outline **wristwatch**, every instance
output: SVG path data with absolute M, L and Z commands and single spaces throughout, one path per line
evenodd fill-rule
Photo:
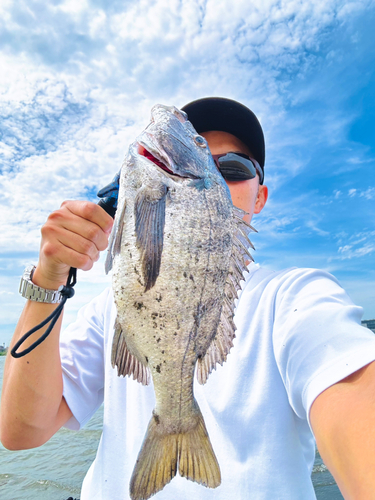
M 62 296 L 60 292 L 63 287 L 62 285 L 58 290 L 51 290 L 45 289 L 36 285 L 32 281 L 32 277 L 35 270 L 37 266 L 29 265 L 25 270 L 21 279 L 20 285 L 19 292 L 21 296 L 29 300 L 45 303 L 60 303 L 62 299 Z

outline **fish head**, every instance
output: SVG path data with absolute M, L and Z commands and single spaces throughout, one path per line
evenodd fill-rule
M 151 119 L 150 123 L 137 139 L 139 145 L 138 153 L 150 160 L 156 165 L 163 170 L 165 174 L 176 179 L 213 179 L 224 182 L 214 162 L 206 139 L 199 135 L 189 121 L 186 113 L 173 106 L 168 106 L 157 104 L 151 109 Z

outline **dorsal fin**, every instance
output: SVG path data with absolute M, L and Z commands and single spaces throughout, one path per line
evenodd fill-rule
M 232 346 L 236 328 L 233 319 L 235 307 L 235 301 L 238 296 L 238 292 L 241 288 L 240 282 L 244 279 L 243 272 L 248 269 L 246 264 L 249 259 L 254 261 L 247 247 L 254 248 L 248 237 L 248 233 L 256 230 L 243 220 L 243 216 L 247 213 L 237 207 L 233 207 L 233 219 L 234 229 L 233 234 L 231 262 L 224 290 L 224 295 L 219 325 L 216 333 L 204 357 L 198 359 L 197 368 L 197 379 L 200 384 L 204 384 L 207 380 L 209 375 L 216 367 L 217 363 L 223 364 L 226 360 L 228 354 Z

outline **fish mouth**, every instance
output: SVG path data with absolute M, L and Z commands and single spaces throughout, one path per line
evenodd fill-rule
M 177 174 L 168 168 L 169 167 L 159 159 L 157 158 L 141 144 L 138 144 L 138 153 L 146 158 L 170 176 L 180 178 L 188 178 Z

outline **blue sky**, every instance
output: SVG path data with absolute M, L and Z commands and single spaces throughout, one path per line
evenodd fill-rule
M 254 238 L 256 262 L 273 269 L 295 266 L 323 268 L 336 276 L 356 303 L 364 308 L 364 319 L 375 318 L 375 35 L 375 1 L 301 0 L 278 1 L 274 0 L 207 0 L 73 1 L 5 0 L 0 7 L 0 187 L 1 191 L 0 270 L 0 344 L 8 342 L 24 302 L 18 295 L 19 278 L 26 264 L 37 262 L 40 228 L 50 212 L 58 207 L 64 199 L 95 199 L 95 192 L 110 180 L 121 165 L 129 144 L 147 124 L 151 107 L 156 103 L 180 106 L 196 98 L 213 95 L 234 98 L 249 106 L 260 118 L 266 137 L 266 182 L 270 191 L 270 198 L 263 212 L 252 221 L 259 232 Z M 89 273 L 80 273 L 76 294 L 66 307 L 64 323 L 73 319 L 78 308 L 110 282 L 104 274 L 102 258 Z

